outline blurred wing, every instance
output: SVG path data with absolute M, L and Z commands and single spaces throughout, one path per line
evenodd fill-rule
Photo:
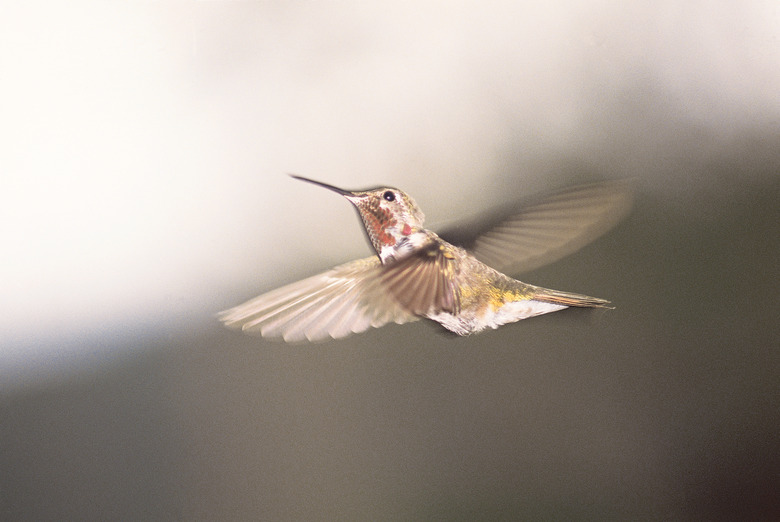
M 381 279 L 389 294 L 408 311 L 416 315 L 444 312 L 456 313 L 460 312 L 460 301 L 456 278 L 456 265 L 453 253 L 439 241 L 434 241 L 407 256 L 384 266 Z
M 381 281 L 382 265 L 376 256 L 344 264 L 323 273 L 269 292 L 238 306 L 219 314 L 219 318 L 226 326 L 268 337 L 280 337 L 289 342 L 309 340 L 314 341 L 330 338 L 340 338 L 366 330 L 370 327 L 380 327 L 390 322 L 403 323 L 416 320 L 415 316 L 403 309 L 384 289 Z
M 531 270 L 555 261 L 582 248 L 617 224 L 627 213 L 631 206 L 632 198 L 629 182 L 624 181 L 615 181 L 580 186 L 554 193 L 527 207 L 507 219 L 477 238 L 471 251 L 482 262 L 502 272 L 518 273 Z

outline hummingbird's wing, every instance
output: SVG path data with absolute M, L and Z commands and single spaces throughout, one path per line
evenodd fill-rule
M 343 264 L 323 273 L 274 290 L 219 314 L 220 319 L 226 326 L 269 337 L 280 337 L 289 342 L 343 337 L 366 330 L 370 327 L 380 327 L 390 322 L 403 323 L 418 319 L 414 315 L 402 307 L 387 291 L 382 281 L 383 269 L 380 260 L 375 256 Z
M 617 224 L 627 214 L 633 199 L 628 181 L 610 181 L 579 186 L 556 192 L 540 199 L 506 218 L 498 218 L 494 215 L 483 222 L 483 230 L 488 230 L 474 238 L 454 238 L 482 262 L 502 272 L 515 273 L 526 272 L 555 261 L 582 248 Z
M 455 314 L 460 312 L 460 296 L 456 279 L 456 262 L 450 246 L 445 246 L 440 240 L 432 240 L 426 245 L 399 260 L 384 265 L 380 279 L 387 290 L 404 309 L 416 315 L 444 312 Z

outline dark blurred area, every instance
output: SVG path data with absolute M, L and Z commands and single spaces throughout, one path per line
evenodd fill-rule
M 112 309 L 93 312 L 108 320 L 70 331 L 43 321 L 32 328 L 6 331 L 4 342 L 15 364 L 4 363 L 0 393 L 0 517 L 16 520 L 780 520 L 780 170 L 780 111 L 721 110 L 712 122 L 686 112 L 705 98 L 675 99 L 659 80 L 658 70 L 625 67 L 621 88 L 583 97 L 574 130 L 558 146 L 527 141 L 539 115 L 525 122 L 518 107 L 502 115 L 500 139 L 493 143 L 483 173 L 428 171 L 446 147 L 431 150 L 406 141 L 393 147 L 409 152 L 398 162 L 417 167 L 393 180 L 365 165 L 355 165 L 355 180 L 322 179 L 345 187 L 390 184 L 411 192 L 433 223 L 454 220 L 527 195 L 529 187 L 541 191 L 593 179 L 633 177 L 637 192 L 633 212 L 615 229 L 574 255 L 520 277 L 532 284 L 609 298 L 615 310 L 564 310 L 466 338 L 455 337 L 427 322 L 388 326 L 339 341 L 295 346 L 241 335 L 220 327 L 213 314 L 269 289 L 365 253 L 360 224 L 343 201 L 304 190 L 278 170 L 257 178 L 252 155 L 233 160 L 220 180 L 239 186 L 225 196 L 227 205 L 209 216 L 218 224 L 201 236 L 185 228 L 171 242 L 204 243 L 213 257 L 170 260 L 182 280 L 203 294 L 177 294 L 169 288 L 142 313 L 128 316 Z M 248 6 L 214 3 L 199 23 L 227 32 Z M 214 71 L 214 80 L 252 91 L 251 77 L 230 77 L 246 63 L 237 61 Z M 248 215 L 244 192 L 273 192 L 277 206 L 268 211 L 260 199 Z M 258 159 L 274 146 L 249 135 L 235 147 L 259 146 Z M 594 55 L 608 61 L 621 53 L 597 39 Z M 266 9 L 263 14 L 282 25 L 298 12 Z M 217 37 L 192 55 L 220 56 Z M 269 242 L 263 227 L 289 233 L 289 240 Z M 246 32 L 247 47 L 276 37 Z M 218 86 L 200 84 L 188 94 L 197 99 Z M 235 221 L 246 221 L 250 235 L 230 229 Z M 209 207 L 209 191 L 196 197 L 197 208 Z M 165 241 L 150 251 L 165 263 Z M 181 209 L 179 199 L 169 199 L 172 216 Z M 228 139 L 214 145 L 229 156 Z M 775 93 L 780 84 L 756 82 Z M 359 16 L 356 27 L 373 27 Z

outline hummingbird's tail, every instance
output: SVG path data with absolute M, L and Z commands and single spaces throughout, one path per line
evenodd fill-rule
M 536 292 L 533 297 L 534 300 L 572 307 L 614 308 L 609 306 L 610 301 L 604 299 L 573 293 L 537 287 Z

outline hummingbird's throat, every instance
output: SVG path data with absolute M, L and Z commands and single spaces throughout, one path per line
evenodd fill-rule
M 398 223 L 389 211 L 380 207 L 366 209 L 362 214 L 363 220 L 370 239 L 375 248 L 379 251 L 384 247 L 396 245 L 396 238 L 387 230 Z
M 413 226 L 391 209 L 382 205 L 378 198 L 372 198 L 361 201 L 357 206 L 368 236 L 376 252 L 383 263 L 393 259 L 397 259 L 406 255 L 412 250 L 416 242 L 410 241 L 415 232 Z

